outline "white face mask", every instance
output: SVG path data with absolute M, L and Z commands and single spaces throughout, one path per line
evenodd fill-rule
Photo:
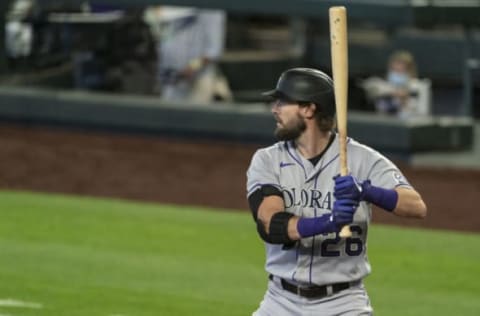
M 404 87 L 407 85 L 409 78 L 407 74 L 399 72 L 394 71 L 390 71 L 388 74 L 387 80 L 392 84 L 399 87 Z

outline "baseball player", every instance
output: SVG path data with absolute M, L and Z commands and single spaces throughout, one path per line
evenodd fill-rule
M 253 157 L 247 173 L 247 193 L 249 204 L 260 236 L 266 243 L 266 270 L 269 275 L 268 289 L 258 309 L 253 315 L 258 316 L 307 315 L 372 315 L 372 310 L 362 279 L 371 271 L 366 252 L 366 244 L 372 204 L 400 216 L 422 218 L 426 217 L 426 207 L 421 197 L 393 163 L 376 151 L 349 138 L 347 147 L 349 176 L 339 176 L 338 141 L 334 131 L 335 113 L 333 82 L 329 76 L 318 70 L 306 68 L 294 68 L 286 71 L 281 75 L 275 89 L 264 94 L 273 98 L 272 113 L 277 122 L 275 134 L 279 141 L 272 146 L 258 150 Z M 340 238 L 338 233 L 344 225 L 350 225 L 352 236 L 348 238 Z

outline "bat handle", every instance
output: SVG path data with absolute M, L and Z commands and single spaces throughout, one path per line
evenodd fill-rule
M 344 176 L 349 174 L 347 165 L 346 142 L 346 135 L 343 135 L 343 133 L 342 133 L 343 137 L 341 137 L 341 149 L 340 155 L 341 164 L 340 173 L 343 177 Z M 352 232 L 349 226 L 345 225 L 346 226 L 343 226 L 339 234 L 340 238 L 347 238 L 352 236 Z
M 347 225 L 345 226 L 343 226 L 339 234 L 340 237 L 343 238 L 347 238 L 352 236 L 352 232 L 349 226 Z

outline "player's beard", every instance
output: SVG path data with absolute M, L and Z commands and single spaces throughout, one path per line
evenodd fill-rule
M 300 115 L 298 113 L 296 119 L 293 120 L 287 124 L 282 124 L 282 126 L 277 126 L 274 133 L 276 138 L 281 141 L 288 141 L 297 139 L 304 132 L 306 128 L 306 125 L 303 119 Z

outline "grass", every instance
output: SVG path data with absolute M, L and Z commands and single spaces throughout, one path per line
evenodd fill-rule
M 43 304 L 42 309 L 0 306 L 0 315 L 55 315 L 59 316 L 92 315 L 250 315 L 262 298 L 266 285 L 263 244 L 258 240 L 250 215 L 243 212 L 224 212 L 191 207 L 182 207 L 112 200 L 0 191 L 0 300 L 9 298 Z M 365 281 L 377 315 L 480 315 L 480 276 L 480 235 L 449 232 L 414 230 L 383 226 L 373 226 L 369 238 L 369 256 L 374 273 Z

